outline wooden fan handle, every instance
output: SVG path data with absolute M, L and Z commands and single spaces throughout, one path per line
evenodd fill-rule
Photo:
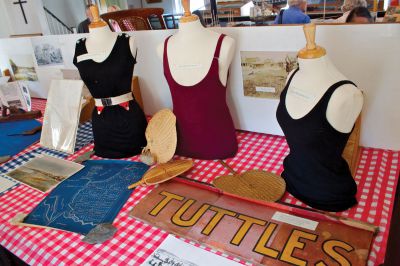
M 226 168 L 233 174 L 237 174 L 237 172 L 229 165 L 224 161 L 223 160 L 219 160 L 220 164 L 224 166 Z
M 141 180 L 137 182 L 132 184 L 129 186 L 128 185 L 128 189 L 132 189 L 136 187 L 146 183 L 142 178 Z

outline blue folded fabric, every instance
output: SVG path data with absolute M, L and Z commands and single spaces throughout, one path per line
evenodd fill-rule
M 31 130 L 41 125 L 41 123 L 33 119 L 32 120 L 28 120 L 8 122 L 0 123 L 0 157 L 8 155 L 11 156 L 18 154 L 18 153 L 39 140 L 40 138 L 40 132 L 35 133 L 37 134 L 22 136 L 24 135 L 12 136 L 8 135 L 15 134 L 22 134 L 24 131 Z
M 149 167 L 143 163 L 112 160 L 94 160 L 85 162 L 85 168 L 62 182 L 54 189 L 51 192 L 24 220 L 25 223 L 39 225 L 56 228 L 85 235 L 100 223 L 112 223 L 115 218 L 133 191 L 127 188 L 131 184 L 140 180 Z

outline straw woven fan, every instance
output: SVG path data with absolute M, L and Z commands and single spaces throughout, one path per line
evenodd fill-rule
M 177 143 L 176 122 L 176 118 L 172 111 L 168 109 L 162 109 L 154 115 L 148 124 L 145 134 L 147 141 L 147 146 L 143 149 L 142 154 L 140 157 L 141 161 L 149 165 L 156 163 L 165 163 L 172 159 L 173 155 L 174 155 Z
M 260 170 L 252 170 L 239 174 L 223 161 L 219 162 L 231 171 L 234 175 L 226 175 L 218 177 L 212 182 L 213 185 L 225 192 L 241 196 L 247 198 L 265 201 L 277 201 L 284 195 L 286 188 L 286 184 L 283 178 L 278 175 L 268 172 Z

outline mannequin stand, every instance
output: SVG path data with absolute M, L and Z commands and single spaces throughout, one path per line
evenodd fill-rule
M 348 164 L 352 175 L 353 177 L 355 176 L 358 165 L 360 154 L 360 149 L 361 151 L 359 144 L 360 140 L 361 122 L 361 116 L 359 116 L 354 126 L 354 128 L 350 136 L 342 155 Z

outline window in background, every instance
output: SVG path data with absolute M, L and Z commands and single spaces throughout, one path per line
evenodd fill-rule
M 190 6 L 191 12 L 195 11 L 196 10 L 204 10 L 206 9 L 206 5 L 204 0 L 190 0 Z

